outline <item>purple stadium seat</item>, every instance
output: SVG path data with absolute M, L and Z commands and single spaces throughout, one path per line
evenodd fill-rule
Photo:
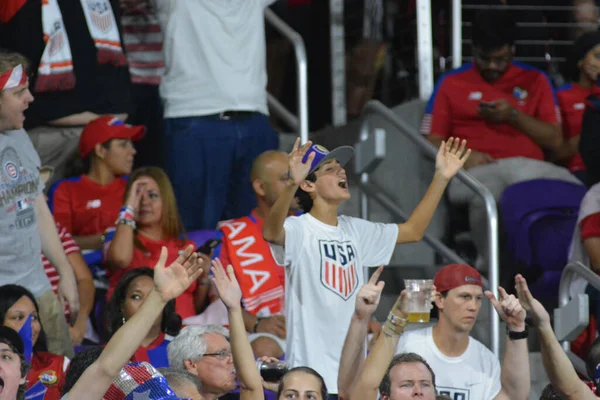
M 517 183 L 506 188 L 499 203 L 499 207 L 501 211 L 503 228 L 506 238 L 507 248 L 511 261 L 527 272 L 536 272 L 540 277 L 530 285 L 534 295 L 547 298 L 556 296 L 562 270 L 567 263 L 569 247 L 577 218 L 580 204 L 586 192 L 585 186 L 562 181 L 547 179 L 538 179 Z

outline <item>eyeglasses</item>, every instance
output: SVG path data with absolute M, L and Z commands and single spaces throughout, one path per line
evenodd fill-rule
M 225 360 L 231 358 L 232 358 L 232 351 L 222 350 L 221 351 L 214 353 L 206 353 L 202 356 L 215 357 L 220 360 Z

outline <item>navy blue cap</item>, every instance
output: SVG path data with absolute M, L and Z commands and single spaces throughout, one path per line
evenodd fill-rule
M 350 160 L 354 154 L 354 149 L 350 146 L 341 146 L 331 151 L 329 151 L 321 145 L 313 144 L 304 156 L 302 162 L 305 163 L 311 153 L 315 153 L 315 156 L 313 160 L 309 174 L 315 171 L 321 165 L 330 160 L 335 159 L 343 168 Z

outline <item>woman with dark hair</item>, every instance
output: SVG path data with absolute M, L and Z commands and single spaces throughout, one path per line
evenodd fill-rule
M 296 367 L 286 372 L 280 381 L 277 392 L 277 400 L 283 400 L 287 398 L 291 395 L 299 399 L 310 398 L 316 400 L 327 400 L 328 396 L 326 385 L 322 376 L 316 371 L 309 367 Z
M 34 296 L 24 287 L 16 285 L 5 285 L 0 287 L 0 319 L 3 325 L 11 328 L 18 332 L 25 324 L 29 316 L 31 316 L 31 337 L 33 352 L 30 363 L 31 367 L 27 375 L 28 382 L 26 394 L 47 390 L 43 400 L 58 400 L 65 380 L 65 373 L 69 364 L 69 359 L 63 356 L 50 353 L 46 351 L 46 338 L 39 317 L 39 308 Z
M 168 247 L 169 251 L 168 263 L 173 261 L 177 256 L 180 249 L 194 242 L 185 239 L 185 230 L 178 211 L 175 197 L 171 183 L 165 172 L 157 167 L 143 167 L 135 170 L 129 179 L 124 198 L 124 203 L 116 223 L 117 227 L 112 240 L 106 244 L 107 273 L 109 280 L 108 299 L 122 276 L 128 271 L 138 268 L 154 265 L 158 259 L 162 246 Z M 199 314 L 205 308 L 209 285 L 208 274 L 206 270 L 198 281 L 192 284 L 176 301 L 176 311 L 184 319 Z M 208 264 L 211 258 L 201 253 L 200 257 Z
M 589 95 L 600 94 L 600 87 L 596 84 L 600 70 L 600 32 L 591 32 L 579 37 L 573 45 L 571 53 L 567 60 L 567 73 L 570 79 L 569 83 L 557 89 L 556 94 L 561 109 L 564 141 L 559 151 L 551 156 L 554 161 L 566 167 L 585 184 L 589 184 L 586 172 L 586 166 L 579 152 L 580 135 L 582 131 L 582 124 L 586 99 Z
M 136 313 L 154 287 L 154 270 L 145 267 L 131 270 L 126 273 L 118 283 L 106 308 L 109 339 L 128 320 Z M 167 348 L 173 337 L 178 334 L 182 324 L 181 318 L 175 311 L 175 300 L 170 300 L 164 308 L 162 314 L 158 317 L 132 358 L 132 362 L 148 362 L 156 368 L 168 367 Z

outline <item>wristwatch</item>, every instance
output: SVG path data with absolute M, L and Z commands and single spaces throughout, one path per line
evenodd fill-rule
M 508 326 L 506 326 L 506 333 L 508 336 L 510 340 L 517 340 L 524 339 L 528 338 L 529 330 L 528 325 L 525 325 L 525 330 L 521 332 L 514 332 L 509 330 Z

